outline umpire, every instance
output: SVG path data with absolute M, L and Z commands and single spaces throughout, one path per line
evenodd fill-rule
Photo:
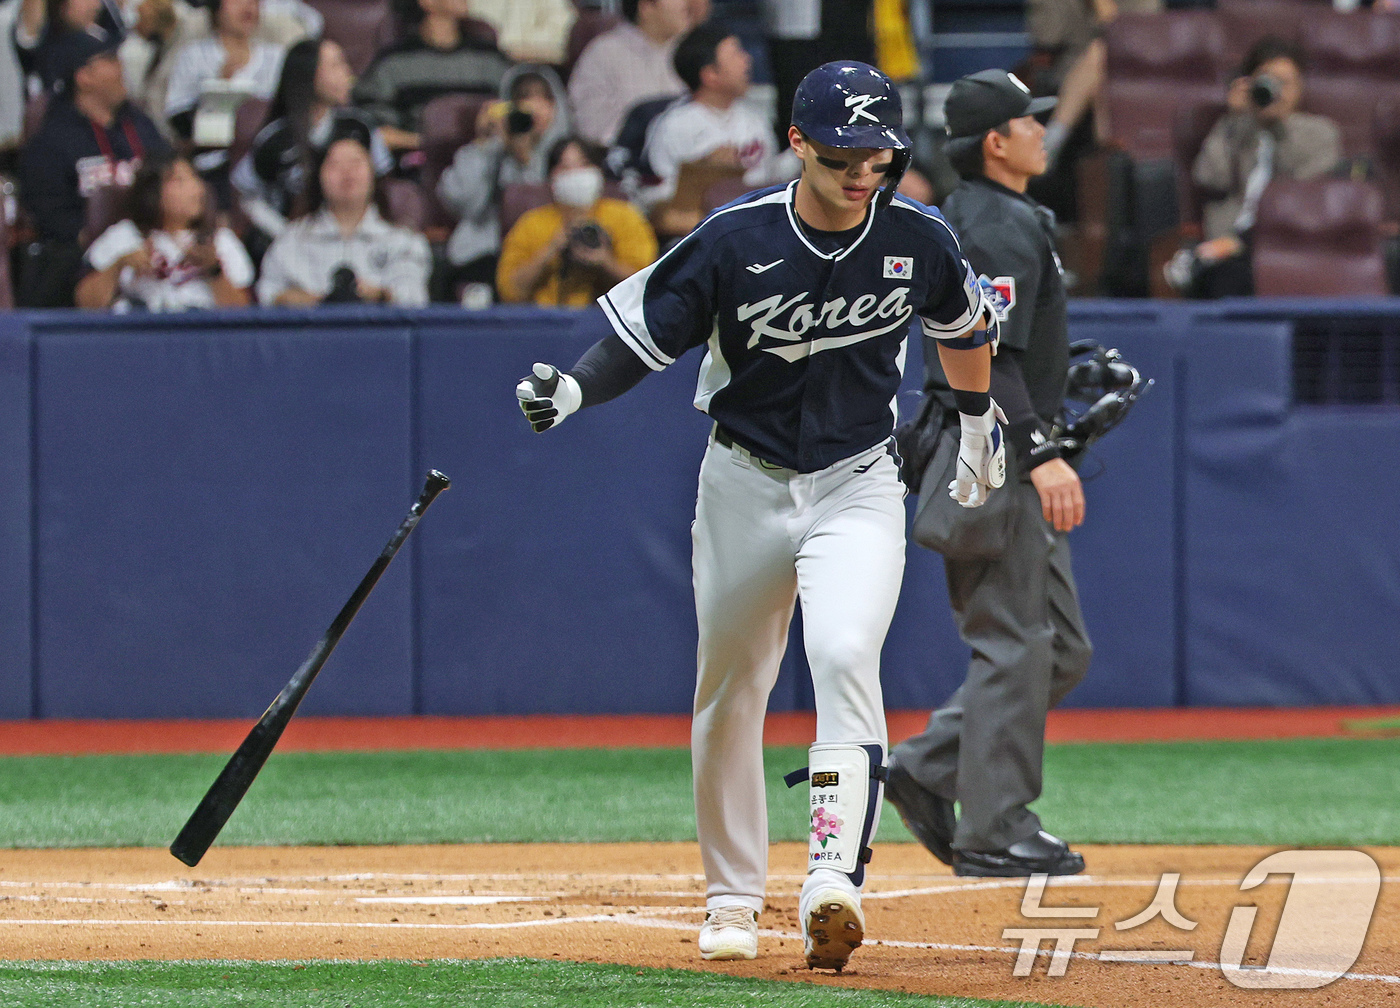
M 1054 106 L 1055 98 L 1033 98 L 1019 80 L 1002 70 L 986 70 L 956 81 L 946 102 L 949 159 L 963 180 L 941 208 L 984 286 L 996 288 L 1001 337 L 991 376 L 991 395 L 1007 416 L 1008 474 L 1005 485 L 978 511 L 960 510 L 944 493 L 958 440 L 957 413 L 936 353 L 926 348 L 926 391 L 935 427 L 942 403 L 942 431 L 926 474 L 913 537 L 944 555 L 949 594 L 961 635 L 973 652 L 966 680 L 920 733 L 892 749 L 886 795 L 919 841 L 959 875 L 1017 876 L 1078 873 L 1085 861 L 1062 840 L 1042 830 L 1039 818 L 1026 807 L 1041 794 L 1045 716 L 1085 675 L 1092 652 L 1079 607 L 1066 534 L 1084 520 L 1085 502 L 1079 476 L 1046 436 L 1064 401 L 1069 357 L 1065 292 L 1053 239 L 1053 214 L 1026 195 L 1028 180 L 1046 171 L 1045 129 L 1033 116 Z M 954 819 L 954 799 L 961 804 L 961 817 Z

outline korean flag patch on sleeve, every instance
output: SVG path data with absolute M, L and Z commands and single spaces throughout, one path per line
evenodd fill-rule
M 1005 322 L 1016 302 L 1015 277 L 1003 276 L 989 278 L 984 274 L 977 278 L 985 297 L 995 312 L 998 321 Z
M 884 256 L 883 277 L 887 279 L 899 279 L 906 280 L 912 276 L 913 258 L 908 257 Z

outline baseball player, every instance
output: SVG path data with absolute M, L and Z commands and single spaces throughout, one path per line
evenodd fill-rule
M 800 599 L 817 709 L 816 743 L 810 748 L 811 855 L 800 904 L 807 964 L 840 970 L 866 931 L 859 896 L 880 811 L 886 741 L 878 658 L 899 591 L 904 563 L 905 511 L 890 437 L 910 321 L 933 339 L 962 413 L 961 469 L 949 492 L 963 505 L 979 506 L 1003 478 L 1004 448 L 988 389 L 994 317 L 952 233 L 938 212 L 894 194 L 910 153 L 898 94 L 887 77 L 864 63 L 834 61 L 809 73 L 796 94 L 788 142 L 803 165 L 798 181 L 753 192 L 718 210 L 657 262 L 614 287 L 585 319 L 602 337 L 568 373 L 537 363 L 516 392 L 535 431 L 547 430 L 578 409 L 611 399 L 695 347 L 705 347 L 694 404 L 716 422 L 701 468 L 693 540 L 693 575 L 699 631 L 692 751 L 698 832 L 707 882 L 707 916 L 698 940 L 705 959 L 753 959 L 757 952 L 757 915 L 764 907 L 768 838 L 761 742 L 767 697 L 777 677 L 795 604 Z

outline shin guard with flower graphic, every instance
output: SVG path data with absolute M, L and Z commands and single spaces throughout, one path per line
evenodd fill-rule
M 826 868 L 847 874 L 857 888 L 863 883 L 866 864 L 870 859 L 869 843 L 877 824 L 884 776 L 883 747 L 878 744 L 819 743 L 810 747 L 808 772 L 811 816 L 808 869 Z

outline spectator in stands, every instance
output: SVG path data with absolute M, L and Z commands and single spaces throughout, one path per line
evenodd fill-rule
M 669 107 L 654 121 L 645 150 L 646 159 L 660 182 L 638 193 L 642 205 L 652 206 L 677 197 L 676 187 L 684 166 L 692 166 L 686 181 L 704 187 L 721 177 L 740 177 L 751 189 L 797 177 L 801 162 L 789 149 L 779 153 L 771 124 L 741 100 L 749 89 L 751 60 L 736 36 L 713 22 L 697 26 L 680 39 L 674 55 L 674 67 L 690 92 L 690 99 Z M 703 193 L 693 193 L 681 201 L 698 203 Z
M 44 91 L 52 91 L 64 83 L 66 76 L 62 47 L 54 48 L 54 42 L 67 33 L 80 31 L 100 41 L 119 45 L 127 29 L 120 6 L 115 0 L 23 0 L 12 28 L 12 37 L 23 73 L 37 77 Z
M 501 240 L 498 211 L 502 190 L 514 183 L 545 183 L 548 179 L 548 155 L 555 142 L 570 133 L 567 100 L 557 75 L 549 67 L 521 66 L 508 73 L 502 85 L 502 101 L 483 108 L 478 118 L 476 139 L 458 150 L 451 165 L 440 177 L 436 193 L 444 206 L 459 218 L 446 250 L 453 269 L 452 283 L 484 284 L 488 291 L 493 286 Z
M 419 21 L 406 40 L 386 48 L 377 56 L 353 90 L 354 100 L 381 127 L 385 141 L 392 150 L 415 150 L 420 147 L 419 120 L 422 109 L 431 99 L 443 94 L 460 91 L 497 93 L 511 64 L 494 46 L 464 31 L 461 21 L 469 15 L 469 0 L 418 0 Z
M 1193 167 L 1193 179 L 1207 198 L 1204 208 L 1204 241 L 1174 258 L 1167 266 L 1167 277 L 1174 286 L 1193 296 L 1210 298 L 1253 294 L 1249 244 L 1259 199 L 1271 178 L 1308 179 L 1330 172 L 1340 161 L 1340 129 L 1328 118 L 1298 111 L 1303 89 L 1301 53 L 1295 45 L 1277 37 L 1264 37 L 1251 48 L 1227 93 L 1227 110 L 1208 135 Z
M 86 262 L 90 269 L 76 289 L 77 306 L 88 309 L 145 310 L 163 312 L 202 308 L 247 306 L 254 273 L 252 262 L 236 236 L 227 228 L 213 225 L 210 192 L 186 158 L 163 157 L 143 162 L 127 195 L 127 217 L 104 231 L 87 250 Z
M 272 244 L 262 262 L 262 274 L 257 284 L 258 301 L 264 305 L 313 305 L 325 303 L 362 303 L 420 306 L 428 303 L 427 284 L 431 264 L 428 243 L 420 234 L 389 224 L 375 204 L 382 204 L 369 148 L 356 137 L 346 136 L 331 143 L 311 177 L 309 213 L 287 228 Z
M 393 160 L 378 131 L 365 113 L 349 105 L 354 76 L 340 46 L 334 41 L 307 39 L 293 45 L 287 52 L 266 123 L 255 139 L 251 151 L 234 167 L 232 179 L 245 215 L 270 241 L 285 230 L 288 218 L 301 215 L 311 166 L 337 138 L 353 136 L 370 150 L 376 175 L 383 176 L 393 167 Z
M 686 0 L 621 0 L 626 21 L 594 38 L 582 52 L 569 79 L 569 92 L 579 133 L 584 139 L 606 146 L 612 145 L 628 109 L 642 100 L 683 93 L 686 87 L 673 68 L 672 58 L 678 38 L 693 26 Z
M 602 196 L 601 151 L 576 137 L 567 137 L 556 142 L 548 157 L 552 202 L 524 213 L 504 238 L 496 282 L 503 302 L 531 302 L 543 306 L 586 307 L 617 283 L 656 260 L 657 244 L 652 230 L 640 213 L 627 202 Z
M 518 62 L 561 65 L 565 62 L 568 39 L 577 17 L 577 10 L 570 0 L 471 0 L 470 9 L 473 16 L 489 24 L 496 30 L 499 48 L 511 59 Z
M 118 53 L 122 63 L 125 84 L 131 100 L 149 111 L 148 93 L 155 71 L 170 51 L 179 26 L 179 20 L 174 0 L 140 0 L 134 6 L 134 19 Z
M 186 138 L 190 137 L 194 118 L 206 81 L 223 80 L 260 99 L 270 99 L 278 83 L 285 48 L 255 37 L 259 27 L 260 9 L 258 0 L 208 0 L 213 36 L 193 40 L 183 45 L 175 55 L 166 96 L 166 114 L 177 134 Z
M 30 307 L 54 307 L 72 304 L 73 288 L 82 254 L 78 238 L 84 224 L 88 197 L 101 186 L 129 186 L 142 159 L 165 153 L 169 146 L 154 123 L 127 100 L 115 42 L 72 31 L 54 42 L 53 58 L 63 80 L 62 92 L 52 99 L 40 127 L 23 151 L 20 167 L 20 196 L 40 239 L 27 250 L 19 290 L 20 303 Z

